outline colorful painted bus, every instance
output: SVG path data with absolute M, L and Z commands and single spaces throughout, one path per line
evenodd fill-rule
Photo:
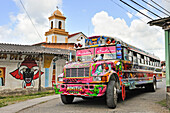
M 74 97 L 91 98 L 103 96 L 106 96 L 106 103 L 109 108 L 115 108 L 117 104 L 118 92 L 122 92 L 122 99 L 125 99 L 126 90 L 130 90 L 139 87 L 145 87 L 146 90 L 156 92 L 156 83 L 163 80 L 162 79 L 160 62 L 159 58 L 140 49 L 126 43 L 119 39 L 114 37 L 102 36 L 95 36 L 91 37 L 86 38 L 88 39 L 83 39 L 75 43 L 76 55 L 76 61 L 68 63 L 64 66 L 63 73 L 58 76 L 57 84 L 54 84 L 55 94 L 61 94 L 61 99 L 64 104 L 69 104 L 73 102 Z

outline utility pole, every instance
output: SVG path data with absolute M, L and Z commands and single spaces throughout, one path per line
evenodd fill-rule
M 166 17 L 168 18 L 164 18 L 155 20 L 148 22 L 151 26 L 155 25 L 161 27 L 165 30 L 165 54 L 166 70 L 166 92 L 167 90 L 166 95 L 166 99 L 168 108 L 170 108 L 170 17 Z
M 168 17 L 163 18 L 157 14 L 149 10 L 146 11 L 148 11 L 156 16 L 160 18 L 160 19 L 153 20 L 149 15 L 143 13 L 139 10 L 135 8 L 126 2 L 122 0 L 119 0 L 123 3 L 129 7 L 143 15 L 148 18 L 152 20 L 153 21 L 151 21 L 147 23 L 151 25 L 151 26 L 155 25 L 156 26 L 162 27 L 163 30 L 164 28 L 165 34 L 165 53 L 166 69 L 166 92 L 167 90 L 166 95 L 166 99 L 168 108 L 170 108 L 170 15 L 169 17 L 170 12 L 157 3 L 152 0 L 150 1 L 152 2 L 160 8 L 164 10 L 164 11 L 163 11 L 160 10 L 147 2 L 143 0 L 142 1 L 154 8 L 162 13 L 166 14 L 166 16 L 168 12 Z M 143 8 L 143 9 L 147 9 L 142 5 L 141 5 L 138 3 L 132 0 L 129 1 L 131 1 L 137 5 Z M 166 13 L 164 12 L 165 11 L 166 11 Z
M 42 55 L 40 53 L 39 58 L 39 81 L 38 90 L 40 93 L 41 89 L 41 65 Z

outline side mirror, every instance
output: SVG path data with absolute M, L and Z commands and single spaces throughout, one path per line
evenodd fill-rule
M 96 58 L 92 58 L 92 59 L 95 63 L 97 61 Z

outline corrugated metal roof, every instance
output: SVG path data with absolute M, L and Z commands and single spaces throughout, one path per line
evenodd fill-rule
M 170 20 L 170 16 L 168 17 L 167 17 L 159 19 L 153 20 L 147 23 L 150 24 L 152 27 L 152 25 L 156 25 L 162 27 L 168 22 L 169 24 Z
M 169 30 L 170 28 L 170 16 L 168 17 L 164 17 L 166 18 L 157 19 L 149 22 L 147 23 L 151 25 L 150 26 L 156 25 L 157 26 L 162 27 L 162 29 L 167 30 Z
M 39 53 L 44 54 L 61 54 L 59 55 L 65 54 L 69 54 L 67 53 L 71 51 L 74 55 L 75 53 L 75 51 L 63 49 L 53 48 L 47 48 L 39 46 L 23 45 L 14 44 L 10 44 L 0 43 L 0 52 L 3 53 L 15 53 L 30 54 L 41 54 Z

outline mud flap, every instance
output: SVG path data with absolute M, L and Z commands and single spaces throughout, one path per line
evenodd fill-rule
M 122 96 L 123 102 L 126 96 L 125 90 L 125 86 L 126 85 L 122 84 Z

